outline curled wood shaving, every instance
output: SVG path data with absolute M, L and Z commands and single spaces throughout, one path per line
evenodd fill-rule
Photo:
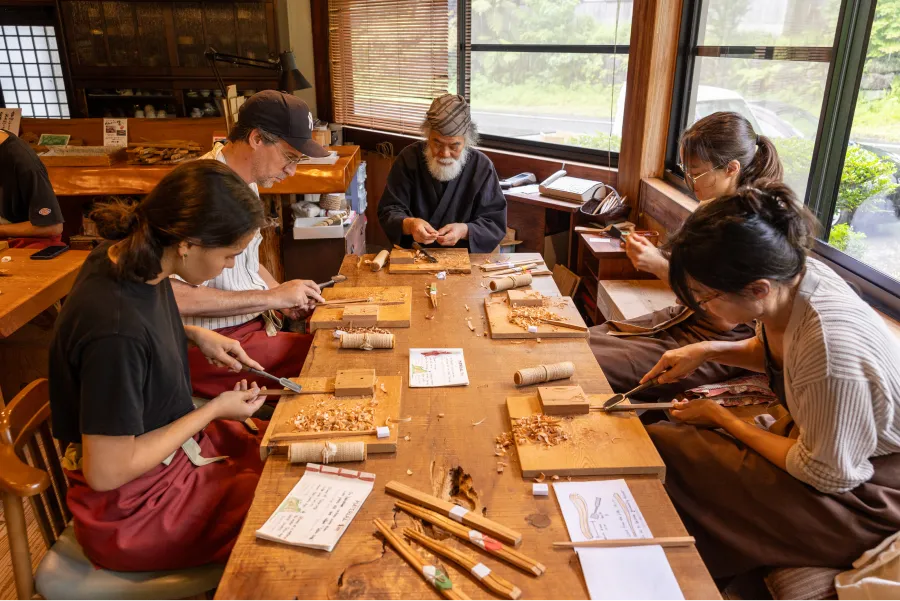
M 556 481 L 560 480 L 558 475 L 553 475 L 552 477 L 551 475 L 551 480 Z
M 536 342 L 539 343 L 543 342 L 542 341 L 542 339 L 540 338 L 536 338 Z
M 435 316 L 434 314 L 430 315 L 426 315 L 425 318 L 427 320 L 432 320 L 436 317 Z
M 509 322 L 526 330 L 531 326 L 539 326 L 543 324 L 542 320 L 547 319 L 558 321 L 566 321 L 556 313 L 544 307 L 514 307 L 509 310 L 507 318 Z
M 467 327 L 472 331 L 474 332 L 475 330 L 475 328 L 471 321 L 468 319 L 467 318 L 466 323 Z
M 438 416 L 438 418 L 442 418 L 446 415 L 443 413 L 439 413 Z
M 539 444 L 546 447 L 556 446 L 569 439 L 568 434 L 563 430 L 559 420 L 542 414 L 537 414 L 512 420 L 513 427 L 511 432 L 504 433 L 495 438 L 496 450 L 506 450 L 515 443 L 520 444 Z
M 470 310 L 468 305 L 466 304 L 464 304 L 465 310 L 468 311 Z
M 314 407 L 309 407 L 302 409 L 286 422 L 297 431 L 304 432 L 354 431 L 375 429 L 373 406 L 377 404 L 373 399 L 366 404 L 357 403 L 350 407 L 343 407 L 343 401 L 329 407 L 327 402 L 321 401 Z
M 411 436 L 407 435 L 403 437 L 405 441 L 410 441 L 410 437 Z
M 385 384 L 384 382 L 380 383 L 379 387 L 382 392 L 387 393 L 387 390 Z
M 400 423 L 404 423 L 412 421 L 412 417 L 408 417 L 404 418 L 399 418 L 393 421 L 395 421 Z
M 411 476 L 413 473 L 414 472 L 410 469 L 406 469 L 408 470 L 406 472 L 408 476 Z
M 506 464 L 502 462 L 498 462 L 497 465 L 497 473 L 503 474 L 502 473 L 504 472 L 504 468 L 506 465 Z
M 482 418 L 482 419 L 476 422 L 472 422 L 472 426 L 477 426 L 485 422 L 486 420 L 486 418 Z
M 535 477 L 534 480 L 536 483 L 540 483 L 544 482 L 546 478 L 545 474 L 541 472 L 538 477 Z

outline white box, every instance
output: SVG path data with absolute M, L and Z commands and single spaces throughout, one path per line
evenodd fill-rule
M 294 240 L 307 239 L 343 238 L 346 232 L 345 228 L 350 226 L 355 218 L 355 213 L 351 213 L 344 221 L 343 225 L 338 224 L 326 226 L 316 226 L 315 224 L 325 221 L 326 217 L 298 218 L 294 220 L 293 236 Z

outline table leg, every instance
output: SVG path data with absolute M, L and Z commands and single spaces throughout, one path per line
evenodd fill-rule
M 572 256 L 572 252 L 573 244 L 576 242 L 575 229 L 576 214 L 574 212 L 569 214 L 569 231 L 568 250 L 566 267 L 571 270 L 573 269 Z

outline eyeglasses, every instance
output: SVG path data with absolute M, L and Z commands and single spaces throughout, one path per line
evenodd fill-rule
M 697 305 L 703 308 L 711 301 L 723 296 L 724 292 L 717 292 L 701 300 L 697 300 Z
M 296 166 L 302 161 L 304 157 L 302 155 L 296 158 L 289 156 L 281 147 L 277 146 L 276 147 L 282 155 L 286 162 L 286 167 Z
M 683 178 L 685 182 L 689 187 L 689 188 L 694 189 L 697 181 L 704 176 L 725 166 L 726 165 L 721 165 L 713 168 L 696 176 L 691 176 L 688 172 L 686 165 L 682 163 L 678 163 L 679 168 L 683 171 Z

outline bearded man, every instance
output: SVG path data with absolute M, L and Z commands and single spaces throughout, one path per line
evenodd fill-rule
M 469 106 L 462 96 L 447 94 L 434 99 L 422 125 L 425 140 L 409 145 L 397 157 L 389 174 L 386 187 L 378 208 L 379 222 L 392 243 L 409 248 L 413 240 L 423 245 L 468 248 L 471 253 L 489 253 L 496 249 L 506 232 L 506 200 L 500 187 L 498 176 L 489 158 L 474 147 L 477 143 L 477 129 L 471 120 Z

